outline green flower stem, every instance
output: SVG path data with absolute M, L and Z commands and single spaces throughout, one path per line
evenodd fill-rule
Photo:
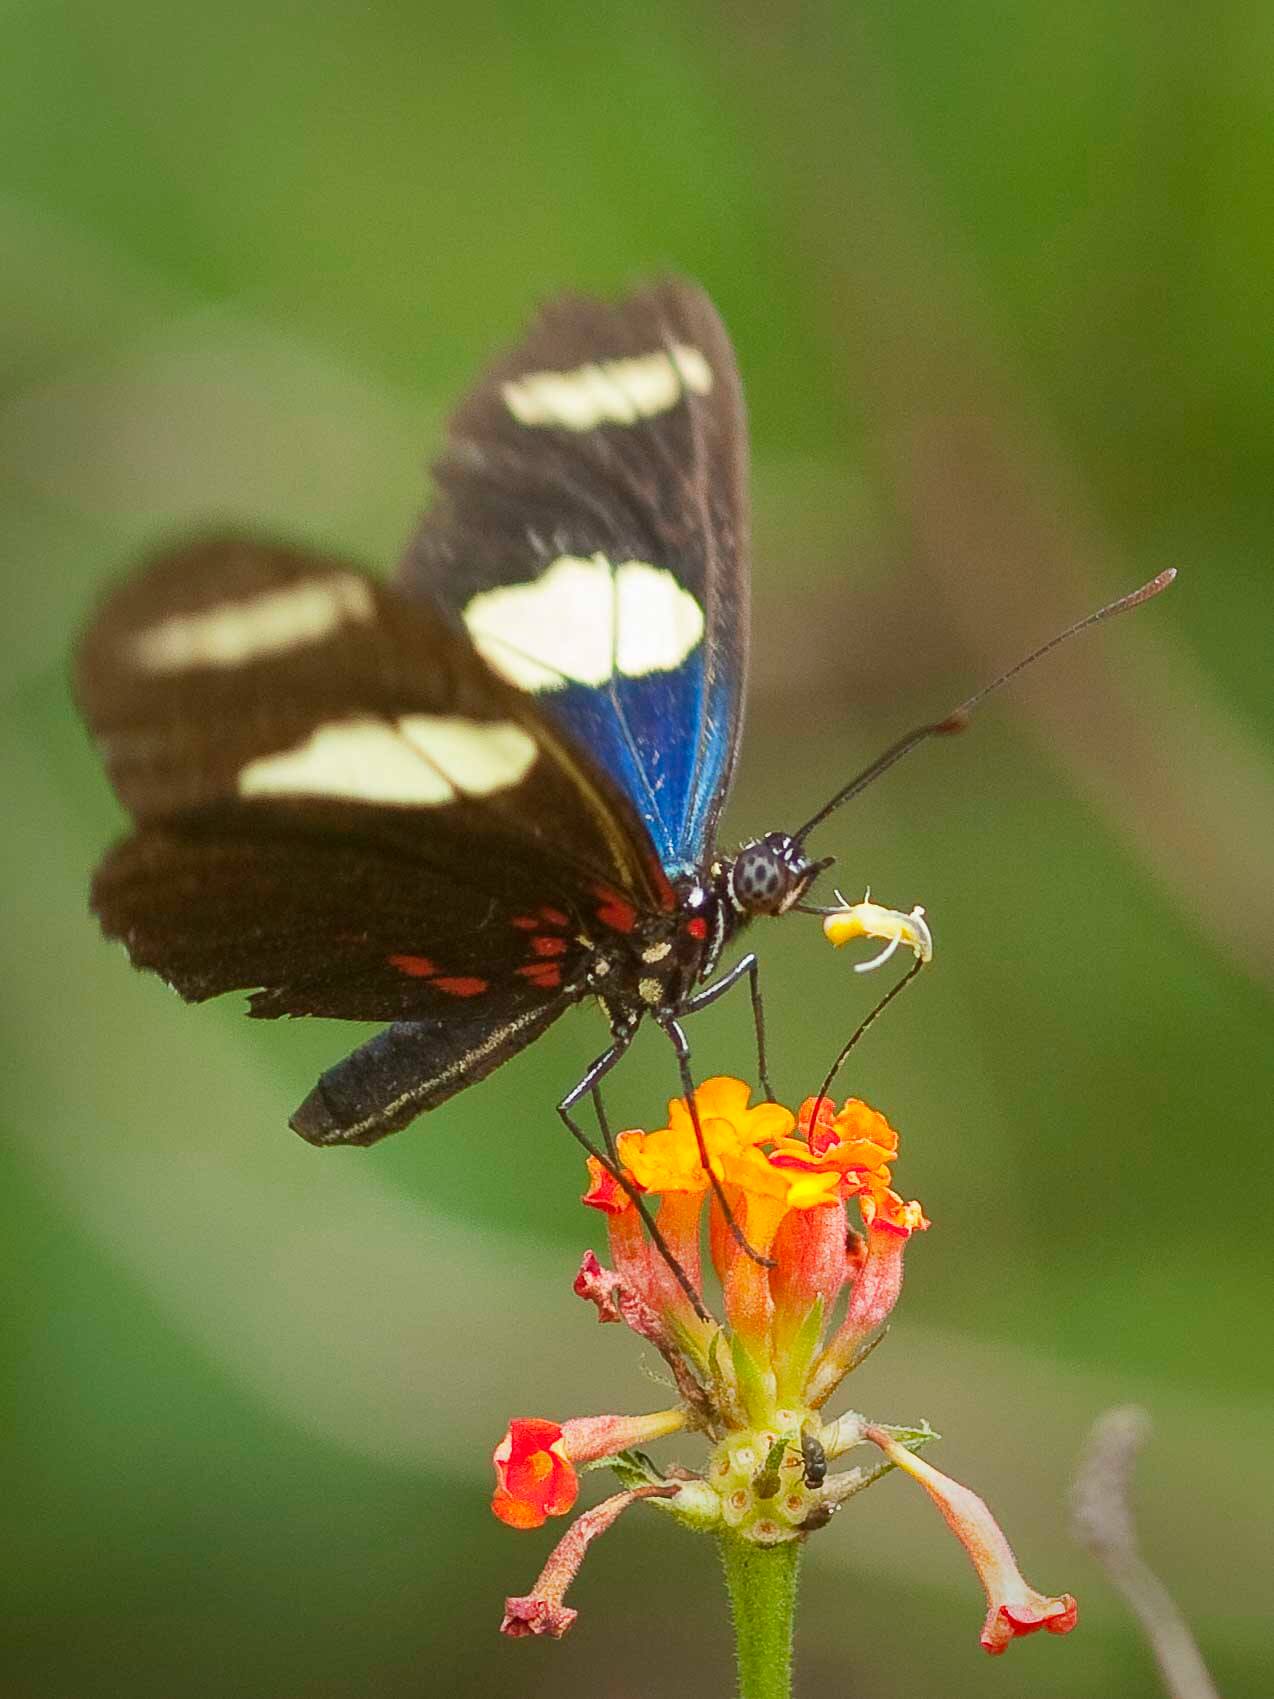
M 739 1699 L 790 1699 L 792 1688 L 792 1653 L 795 1606 L 801 1541 L 795 1539 L 767 1548 L 726 1533 L 719 1540 L 735 1632 Z

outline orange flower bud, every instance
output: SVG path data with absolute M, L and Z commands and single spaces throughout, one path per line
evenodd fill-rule
M 591 1541 L 611 1526 L 629 1504 L 643 1498 L 676 1496 L 677 1486 L 662 1487 L 648 1486 L 616 1494 L 579 1517 L 555 1548 L 529 1595 L 507 1599 L 500 1632 L 512 1638 L 542 1634 L 559 1639 L 568 1631 L 578 1613 L 564 1604 L 565 1592 L 577 1573 Z
M 878 1427 L 866 1427 L 865 1436 L 881 1448 L 894 1464 L 920 1482 L 966 1550 L 982 1582 L 989 1603 L 980 1639 L 985 1650 L 995 1656 L 1005 1651 L 1013 1639 L 1044 1629 L 1053 1634 L 1066 1634 L 1076 1626 L 1078 1611 L 1075 1599 L 1069 1594 L 1053 1597 L 1040 1594 L 1023 1579 L 1009 1543 L 985 1502 L 977 1495 L 920 1458 Z

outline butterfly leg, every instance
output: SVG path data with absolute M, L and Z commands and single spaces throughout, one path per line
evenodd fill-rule
M 600 1083 L 622 1057 L 631 1043 L 636 1029 L 618 1028 L 613 1035 L 613 1043 L 586 1070 L 580 1079 L 557 1105 L 557 1112 L 574 1135 L 578 1137 L 577 1129 L 569 1111 L 587 1095 L 593 1094 L 596 1102 L 600 1103 L 599 1093 Z
M 734 1214 L 719 1177 L 711 1166 L 695 1097 L 695 1086 L 690 1067 L 690 1050 L 688 1040 L 678 1020 L 670 1017 L 659 1021 L 673 1044 L 677 1057 L 684 1097 L 694 1129 L 702 1167 L 709 1180 L 731 1234 L 742 1251 L 761 1267 L 775 1267 L 774 1262 L 755 1250 L 748 1241 Z M 728 976 L 721 989 L 734 981 Z
M 776 1101 L 768 1073 L 763 1002 L 759 982 L 759 964 L 756 954 L 749 952 L 727 973 L 682 1004 L 682 1013 L 692 1013 L 715 1002 L 746 975 L 749 983 L 754 1025 L 759 1079 L 767 1100 L 771 1102 Z
M 604 1103 L 599 1083 L 594 1083 L 591 1093 L 599 1129 L 607 1152 L 613 1161 L 618 1162 L 617 1152 L 609 1121 L 605 1111 Z
M 695 1287 L 668 1245 L 634 1182 L 626 1175 L 619 1161 L 600 1097 L 600 1082 L 626 1052 L 636 1031 L 635 1027 L 616 1030 L 613 1044 L 592 1063 L 580 1080 L 557 1105 L 557 1112 L 572 1136 L 615 1180 L 626 1193 L 637 1210 L 654 1246 L 683 1290 L 699 1318 L 705 1321 L 712 1319 Z M 584 1096 L 592 1094 L 607 1149 L 601 1149 L 587 1135 L 570 1112 Z

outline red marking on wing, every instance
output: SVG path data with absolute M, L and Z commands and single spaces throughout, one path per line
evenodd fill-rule
M 404 974 L 414 977 L 429 978 L 436 972 L 436 965 L 430 960 L 422 956 L 407 954 L 396 954 L 388 957 L 389 964 Z
M 706 920 L 701 917 L 694 917 L 687 923 L 686 930 L 689 935 L 697 940 L 702 940 L 706 938 L 708 933 L 708 925 Z
M 512 917 L 510 923 L 513 928 L 525 931 L 535 931 L 541 923 L 535 916 L 524 915 Z
M 559 909 L 548 906 L 542 906 L 539 911 L 544 920 L 550 924 L 565 927 L 569 925 L 569 916 Z
M 627 934 L 635 929 L 637 916 L 634 906 L 604 885 L 596 885 L 592 888 L 600 900 L 596 912 L 598 921 L 616 932 Z
M 543 957 L 559 956 L 565 953 L 569 945 L 565 938 L 541 935 L 530 939 L 530 947 L 533 954 Z
M 464 998 L 481 995 L 489 989 L 489 981 L 478 977 L 462 976 L 436 978 L 432 983 L 446 994 Z
M 528 964 L 516 969 L 516 973 L 538 987 L 545 988 L 557 988 L 562 982 L 562 965 L 556 962 L 545 961 Z

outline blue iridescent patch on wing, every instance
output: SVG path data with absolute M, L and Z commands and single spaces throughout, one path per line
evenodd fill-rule
M 716 653 L 712 675 L 701 691 L 702 703 L 693 738 L 695 763 L 691 776 L 681 830 L 685 854 L 695 864 L 702 859 L 713 835 L 730 777 L 741 727 L 742 699 L 741 669 L 735 664 L 726 665 L 724 653 Z M 711 630 L 706 641 L 712 642 Z
M 712 808 L 719 791 L 730 739 L 704 727 L 704 665 L 701 645 L 680 667 L 635 678 L 620 676 L 597 688 L 574 683 L 540 697 L 542 704 L 569 729 L 627 794 L 648 829 L 663 867 L 671 876 L 691 870 L 701 856 Z

